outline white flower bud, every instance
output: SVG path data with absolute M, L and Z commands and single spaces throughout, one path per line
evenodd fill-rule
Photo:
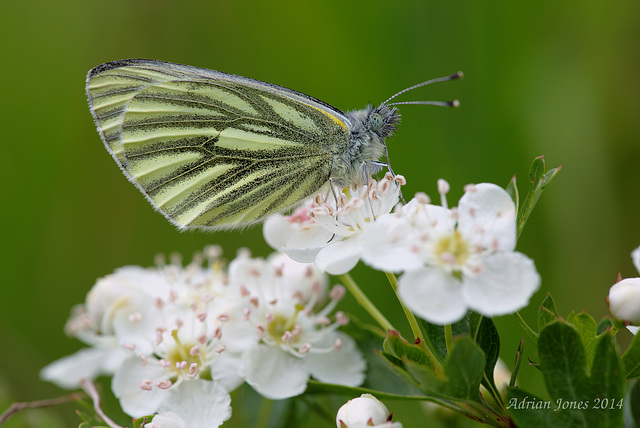
M 608 299 L 609 306 L 611 314 L 617 319 L 635 325 L 640 325 L 640 278 L 627 278 L 618 282 L 610 288 Z
M 392 423 L 388 421 L 390 413 L 383 403 L 370 394 L 363 394 L 362 396 L 348 401 L 338 411 L 336 419 L 337 428 L 358 428 L 387 427 L 400 428 L 403 426 L 399 423 Z

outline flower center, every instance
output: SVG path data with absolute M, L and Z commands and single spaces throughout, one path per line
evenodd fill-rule
M 267 330 L 268 334 L 275 342 L 280 344 L 293 341 L 296 339 L 299 332 L 295 331 L 295 319 L 291 319 L 280 315 L 275 315 L 273 319 L 268 324 Z
M 454 268 L 463 266 L 469 257 L 470 256 L 469 245 L 463 238 L 457 230 L 452 234 L 442 238 L 435 244 L 435 253 L 439 261 L 444 265 Z

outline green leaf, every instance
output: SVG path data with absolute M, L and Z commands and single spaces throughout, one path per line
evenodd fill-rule
M 594 319 L 588 314 L 584 312 L 577 314 L 573 312 L 568 315 L 567 320 L 570 323 L 574 326 L 580 335 L 586 354 L 589 368 L 593 361 L 596 342 L 597 325 Z
M 550 293 L 548 293 L 541 305 L 538 312 L 538 332 L 541 332 L 546 325 L 558 319 L 558 314 L 556 308 L 555 303 Z
M 509 182 L 505 189 L 505 190 L 509 195 L 513 201 L 515 205 L 516 209 L 516 212 L 518 212 L 519 206 L 519 195 L 516 183 L 516 179 L 515 175 L 514 175 Z
M 629 427 L 633 426 L 640 427 L 640 382 L 636 381 L 632 385 L 628 390 L 625 399 L 625 403 L 628 406 L 624 416 L 625 422 L 625 426 Z
M 482 379 L 485 366 L 485 358 L 484 354 L 477 344 L 469 337 L 463 337 L 455 341 L 451 354 L 444 364 L 445 378 L 441 379 L 436 377 L 430 369 L 413 361 L 404 360 L 407 369 L 419 383 L 422 391 L 428 396 L 454 400 L 473 401 L 480 402 L 479 387 Z
M 421 346 L 408 342 L 401 337 L 398 332 L 390 331 L 387 336 L 383 344 L 383 349 L 389 354 L 403 361 L 408 360 L 418 364 L 427 366 L 430 370 L 433 370 L 433 366 L 428 355 Z
M 473 338 L 483 352 L 486 358 L 485 362 L 484 375 L 482 383 L 488 390 L 493 391 L 497 393 L 497 389 L 494 381 L 494 369 L 499 356 L 500 344 L 500 340 L 498 332 L 492 320 L 489 318 L 477 315 L 477 317 L 470 317 L 470 329 Z
M 597 335 L 599 335 L 605 332 L 613 327 L 613 323 L 611 319 L 609 317 L 605 317 L 598 323 L 597 328 Z
M 384 356 L 379 350 L 382 348 L 385 337 L 377 334 L 378 329 L 373 329 L 368 325 L 361 322 L 354 316 L 350 315 L 351 322 L 342 328 L 353 338 L 366 361 L 367 365 L 367 377 L 363 386 L 375 390 L 401 395 L 409 395 L 414 394 L 418 391 L 404 378 L 399 377 L 400 372 L 409 377 L 405 370 L 401 360 L 391 355 Z M 398 371 L 397 365 L 402 368 Z
M 558 320 L 546 326 L 539 335 L 538 348 L 545 385 L 552 400 L 539 402 L 540 408 L 527 407 L 526 403 L 538 402 L 540 399 L 532 394 L 512 388 L 508 390 L 508 409 L 514 421 L 521 427 L 556 426 L 587 427 L 619 427 L 622 422 L 622 411 L 620 407 L 623 395 L 623 383 L 621 363 L 612 339 L 609 335 L 603 335 L 597 339 L 592 369 L 588 370 L 586 353 L 578 331 L 571 325 Z
M 542 192 L 549 183 L 561 169 L 561 167 L 553 169 L 547 172 L 543 155 L 539 157 L 535 158 L 530 168 L 529 175 L 530 185 L 528 193 L 522 201 L 522 204 L 519 209 L 517 217 L 518 221 L 517 234 L 519 238 L 526 223 Z
M 425 320 L 418 318 L 418 322 L 423 333 L 428 346 L 435 352 L 436 356 L 440 358 L 441 363 L 447 359 L 447 351 L 444 330 L 444 326 L 440 325 L 432 324 Z M 480 317 L 480 315 L 470 311 L 463 319 L 453 324 L 452 325 L 452 333 L 454 337 L 464 335 L 468 335 L 470 331 L 470 323 L 472 322 L 472 318 Z
M 622 358 L 624 366 L 625 374 L 625 379 L 634 379 L 640 377 L 640 335 L 635 335 L 629 347 L 623 355 Z

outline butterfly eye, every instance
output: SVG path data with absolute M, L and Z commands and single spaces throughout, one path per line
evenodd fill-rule
M 379 113 L 375 112 L 369 116 L 369 122 L 372 129 L 376 131 L 382 128 L 384 124 L 384 120 L 382 116 Z

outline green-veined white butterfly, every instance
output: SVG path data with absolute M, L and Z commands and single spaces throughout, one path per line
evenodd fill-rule
M 430 83 L 461 77 L 461 73 L 421 83 L 398 93 L 378 106 L 345 113 L 313 97 L 276 85 L 222 72 L 154 60 L 130 59 L 105 63 L 89 71 L 86 86 L 90 109 L 106 147 L 129 180 L 136 185 L 158 211 L 180 229 L 201 229 L 212 230 L 242 227 L 262 220 L 270 214 L 287 210 L 313 195 L 328 182 L 335 186 L 363 183 L 369 176 L 390 163 L 379 162 L 379 158 L 387 154 L 385 139 L 393 133 L 400 119 L 396 104 L 422 104 L 453 105 L 457 103 L 423 102 L 388 103 L 397 95 Z

